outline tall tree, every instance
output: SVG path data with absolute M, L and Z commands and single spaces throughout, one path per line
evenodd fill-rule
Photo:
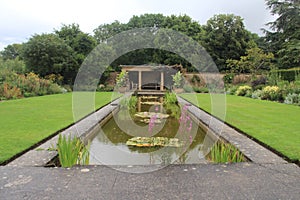
M 180 15 L 178 16 L 174 15 L 170 15 L 172 16 L 167 16 L 164 21 L 164 26 L 165 28 L 169 28 L 173 30 L 178 31 L 190 37 L 199 42 L 201 41 L 203 36 L 204 36 L 204 31 L 202 26 L 197 22 L 192 20 L 192 18 L 186 15 Z
M 160 14 L 142 14 L 144 15 L 136 16 L 134 15 L 129 21 L 127 24 L 128 29 L 137 28 L 143 28 L 147 27 L 158 28 L 164 28 L 164 26 L 163 24 L 166 17 L 164 15 Z
M 127 30 L 127 26 L 126 25 L 121 23 L 118 21 L 114 21 L 113 23 L 109 24 L 104 24 L 100 25 L 93 31 L 94 33 L 94 38 L 96 39 L 97 43 L 102 43 L 106 41 L 108 39 L 116 34 L 120 33 L 123 31 Z
M 15 59 L 19 57 L 21 53 L 22 48 L 22 44 L 13 44 L 6 46 L 3 51 L 0 52 L 1 55 L 4 60 L 11 59 Z
M 88 34 L 81 31 L 79 25 L 77 24 L 72 24 L 68 25 L 62 25 L 62 26 L 59 30 L 55 30 L 55 34 L 56 34 L 62 39 L 74 50 L 76 59 L 79 65 L 81 65 L 81 64 L 85 58 L 93 49 L 96 45 L 96 41 L 93 37 Z
M 246 30 L 243 23 L 243 19 L 241 17 L 230 14 L 219 14 L 209 19 L 204 27 L 206 34 L 204 41 L 204 46 L 208 52 L 212 57 L 219 69 L 220 70 L 226 70 L 226 60 L 231 59 L 238 59 L 245 54 L 246 50 L 248 47 L 248 43 L 250 39 L 249 31 Z
M 43 34 L 41 35 L 35 35 L 30 38 L 28 42 L 24 44 L 22 55 L 29 71 L 32 71 L 42 76 L 45 76 L 51 74 L 61 74 L 64 78 L 64 82 L 71 84 L 77 72 L 77 68 L 78 64 L 74 56 L 75 52 L 73 50 L 65 41 L 54 34 Z
M 268 49 L 273 52 L 278 60 L 279 68 L 287 68 L 296 67 L 300 66 L 300 12 L 300 0 L 266 0 L 267 5 L 273 15 L 278 16 L 276 20 L 273 22 L 268 23 L 268 24 L 272 31 L 265 30 L 266 36 L 266 40 L 268 43 Z

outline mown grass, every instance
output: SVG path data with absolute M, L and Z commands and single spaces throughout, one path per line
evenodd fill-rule
M 240 97 L 231 95 L 226 95 L 226 109 L 227 109 L 225 121 L 235 127 L 279 152 L 294 161 L 300 160 L 300 126 L 299 122 L 300 116 L 300 107 L 298 106 L 282 104 L 274 102 L 258 100 L 244 97 Z M 208 112 L 211 112 L 212 108 L 211 107 L 210 94 L 197 94 L 197 99 L 199 103 L 199 107 Z M 190 94 L 183 94 L 182 96 L 187 99 L 192 98 Z M 218 118 L 222 116 L 218 116 L 218 112 L 215 112 Z
M 23 151 L 42 140 L 59 130 L 73 123 L 74 123 L 72 109 L 72 93 L 68 93 L 64 94 L 52 95 L 13 100 L 0 102 L 0 163 L 1 163 L 19 153 Z M 95 108 L 97 109 L 110 102 L 112 93 L 98 92 L 95 96 Z M 87 114 L 93 111 L 92 109 L 84 114 Z

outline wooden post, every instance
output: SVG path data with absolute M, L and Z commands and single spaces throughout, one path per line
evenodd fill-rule
M 164 89 L 164 73 L 165 72 L 161 71 L 161 77 L 160 90 L 163 91 Z
M 139 95 L 138 100 L 138 112 L 141 112 L 141 97 Z
M 138 89 L 141 90 L 142 88 L 142 73 L 140 69 L 138 72 L 139 73 L 138 76 Z

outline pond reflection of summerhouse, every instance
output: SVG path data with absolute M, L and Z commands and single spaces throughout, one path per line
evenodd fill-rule
M 172 75 L 173 75 L 177 72 L 178 68 L 177 66 L 172 66 L 160 65 L 156 66 L 146 65 L 121 65 L 122 71 L 124 71 L 128 72 L 128 82 L 127 84 L 130 90 L 145 91 L 160 91 L 162 92 L 168 90 L 166 89 L 171 89 L 172 83 L 173 85 Z

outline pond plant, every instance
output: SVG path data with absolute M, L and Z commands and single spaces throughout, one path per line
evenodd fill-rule
M 180 115 L 180 108 L 178 104 L 178 102 L 176 94 L 172 92 L 167 92 L 164 97 L 164 107 L 166 108 L 167 112 L 168 113 L 173 117 L 177 118 L 178 119 Z
M 181 114 L 179 120 L 179 125 L 180 123 L 179 129 L 179 133 L 187 138 L 191 144 L 193 141 L 193 137 L 194 136 L 190 135 L 192 128 L 193 124 L 192 120 L 189 115 L 188 112 L 187 105 L 184 105 L 181 110 Z
M 84 165 L 88 165 L 89 163 L 89 143 L 86 147 L 84 144 L 79 138 L 75 137 L 72 138 L 70 134 L 67 138 L 67 136 L 63 135 L 60 134 L 58 140 L 57 149 L 60 163 L 62 167 L 72 167 L 72 166 L 77 164 Z
M 232 145 L 228 143 L 218 142 L 216 142 L 211 149 L 210 153 L 209 153 L 208 157 L 212 162 L 217 163 L 233 163 L 246 161 L 242 153 L 236 148 Z

